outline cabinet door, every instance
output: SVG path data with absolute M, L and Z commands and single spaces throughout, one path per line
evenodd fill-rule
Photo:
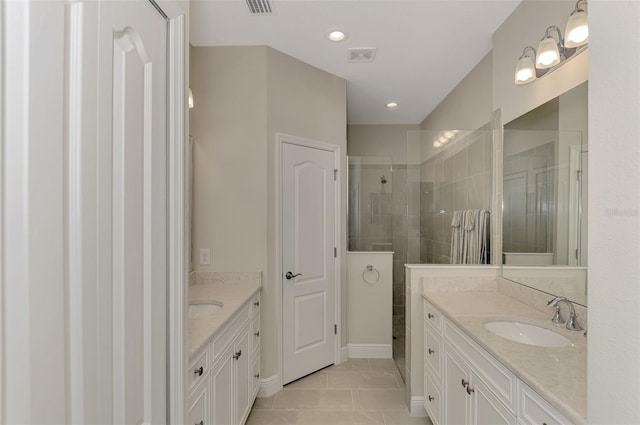
M 469 367 L 455 351 L 447 344 L 445 344 L 444 361 L 444 389 L 445 395 L 444 399 L 445 405 L 445 410 L 444 423 L 451 425 L 461 425 L 470 423 L 470 417 L 469 412 L 472 399 L 471 395 L 467 391 L 467 387 L 471 381 L 470 376 Z
M 238 337 L 235 342 L 235 358 L 234 362 L 235 376 L 235 380 L 236 414 L 234 419 L 234 423 L 243 423 L 250 407 L 250 378 L 251 369 L 249 346 L 249 327 L 245 327 Z
M 229 425 L 233 424 L 234 401 L 234 368 L 236 360 L 234 360 L 235 347 L 231 345 L 221 354 L 213 368 L 210 375 L 211 401 L 210 417 L 212 425 Z
M 516 425 L 516 418 L 503 404 L 484 383 L 483 381 L 474 374 L 472 374 L 472 386 L 474 399 L 472 417 L 472 424 L 477 425 Z
M 207 382 L 203 381 L 199 387 L 194 392 L 188 401 L 188 425 L 208 425 L 210 422 L 208 416 L 208 401 L 209 390 Z

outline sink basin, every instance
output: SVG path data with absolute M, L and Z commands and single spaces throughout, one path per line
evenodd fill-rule
M 506 339 L 525 344 L 544 347 L 564 347 L 573 345 L 572 341 L 560 334 L 548 329 L 534 325 L 511 321 L 494 321 L 485 323 L 484 327 L 491 332 Z
M 189 304 L 188 317 L 190 319 L 214 314 L 221 310 L 223 306 L 223 303 L 210 302 L 205 303 L 195 303 Z

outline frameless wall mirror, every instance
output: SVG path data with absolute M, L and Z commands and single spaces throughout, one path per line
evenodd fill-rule
M 503 182 L 503 277 L 516 281 L 554 295 L 561 295 L 586 306 L 587 226 L 588 143 L 587 83 L 586 82 L 505 125 L 504 131 Z

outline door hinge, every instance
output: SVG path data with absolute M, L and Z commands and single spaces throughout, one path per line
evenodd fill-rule
M 337 179 L 338 169 L 334 169 L 333 172 L 334 170 L 334 181 L 338 180 Z
M 337 247 L 334 247 L 334 258 L 337 258 Z
M 334 324 L 334 334 L 337 335 L 337 324 Z

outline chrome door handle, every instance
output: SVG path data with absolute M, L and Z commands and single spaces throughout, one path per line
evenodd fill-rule
M 298 273 L 294 274 L 290 271 L 288 271 L 285 275 L 286 279 L 290 280 L 296 277 L 301 276 L 302 276 L 302 273 Z

